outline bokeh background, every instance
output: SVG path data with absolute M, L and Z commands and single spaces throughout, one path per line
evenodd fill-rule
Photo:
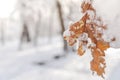
M 82 1 L 83 0 L 0 0 L 0 80 L 89 80 L 102 80 L 102 78 L 97 76 L 96 74 L 92 75 L 92 71 L 90 69 L 90 62 L 92 59 L 91 53 L 88 50 L 85 55 L 81 57 L 77 55 L 76 51 L 76 47 L 69 47 L 63 38 L 63 32 L 67 29 L 69 25 L 79 20 L 83 14 L 82 15 L 80 5 Z M 111 30 L 111 36 L 114 31 L 115 36 L 116 34 L 120 39 L 119 34 L 115 33 L 117 32 L 119 33 L 120 26 L 119 20 L 120 22 L 120 9 L 119 11 L 120 4 L 119 6 L 120 2 L 119 0 L 94 0 L 94 4 L 95 8 L 97 11 L 98 15 L 102 16 L 103 20 L 108 24 L 112 24 L 112 27 L 116 28 L 115 31 Z M 106 61 L 107 65 L 105 77 L 105 80 L 119 80 L 120 78 L 119 73 L 120 75 L 120 49 L 111 48 L 106 51 Z M 114 46 L 120 44 L 119 40 Z M 115 26 L 113 26 L 114 23 Z

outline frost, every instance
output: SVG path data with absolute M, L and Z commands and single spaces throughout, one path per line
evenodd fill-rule
M 84 33 L 82 34 L 78 37 L 79 42 L 80 41 L 82 40 L 85 41 L 88 39 L 88 34 L 86 33 Z
M 71 34 L 72 33 L 68 30 L 66 30 L 63 34 L 63 36 L 70 36 Z
M 105 57 L 105 53 L 104 51 L 108 49 L 110 46 L 109 42 L 106 42 L 103 38 L 103 31 L 107 29 L 107 26 L 103 24 L 103 22 L 101 18 L 99 17 L 97 17 L 96 11 L 93 7 L 91 2 L 93 1 L 89 0 L 85 1 L 87 0 L 83 1 L 82 5 L 81 5 L 83 16 L 80 20 L 80 21 L 77 22 L 71 25 L 69 29 L 70 33 L 68 37 L 67 33 L 66 35 L 64 35 L 65 40 L 67 41 L 70 46 L 73 46 L 76 42 L 78 45 L 78 50 L 77 48 L 78 55 L 82 56 L 82 54 L 83 56 L 88 48 L 91 52 L 91 56 L 92 54 L 93 59 L 90 63 L 91 65 L 91 69 L 92 71 L 98 73 L 96 74 L 104 78 L 104 76 L 103 76 L 105 72 L 106 65 L 104 57 Z

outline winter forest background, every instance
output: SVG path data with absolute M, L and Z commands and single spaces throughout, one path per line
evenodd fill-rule
M 84 56 L 80 57 L 79 57 L 75 51 L 77 49 L 74 47 L 69 47 L 63 39 L 63 31 L 65 31 L 71 23 L 73 23 L 79 20 L 82 17 L 80 5 L 82 1 L 83 0 L 0 0 L 0 80 L 89 80 L 102 80 L 102 78 L 101 78 L 96 75 L 92 75 L 92 72 L 90 71 L 90 67 L 89 63 L 91 59 L 91 54 L 90 56 L 89 50 Z M 120 4 L 119 6 L 120 2 L 119 0 L 94 0 L 93 4 L 96 10 L 98 15 L 102 16 L 102 17 L 104 21 L 108 26 L 108 30 L 104 34 L 107 36 L 104 38 L 108 39 L 114 36 L 117 40 L 115 42 L 111 43 L 111 48 L 106 51 L 106 62 L 107 64 L 105 80 L 119 80 L 120 78 L 119 73 L 120 75 L 120 48 L 119 50 L 120 44 L 120 10 L 119 11 Z

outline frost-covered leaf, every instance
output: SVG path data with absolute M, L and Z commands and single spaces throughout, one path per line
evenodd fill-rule
M 91 69 L 92 71 L 98 73 L 96 74 L 102 77 L 105 72 L 106 65 L 105 60 L 105 53 L 104 51 L 108 49 L 110 46 L 109 42 L 105 41 L 103 37 L 103 31 L 108 29 L 107 28 L 107 27 L 103 22 L 101 18 L 97 16 L 96 11 L 93 7 L 92 4 L 91 0 L 86 0 L 88 1 L 83 1 L 82 6 L 81 4 L 82 12 L 83 13 L 84 13 L 83 17 L 77 22 L 71 25 L 69 29 L 66 31 L 69 31 L 70 34 L 68 35 L 64 35 L 65 40 L 67 40 L 68 44 L 72 46 L 73 45 L 78 41 L 78 55 L 83 56 L 81 55 L 85 55 L 84 54 L 87 49 L 90 49 L 91 50 L 91 54 L 93 58 L 94 59 L 90 62 L 91 66 Z M 112 39 L 113 42 L 116 39 Z

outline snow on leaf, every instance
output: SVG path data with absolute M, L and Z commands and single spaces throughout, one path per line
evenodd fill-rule
M 83 1 L 82 5 L 81 5 L 83 16 L 80 20 L 81 21 L 78 21 L 70 26 L 70 28 L 66 31 L 69 31 L 70 34 L 68 35 L 64 35 L 65 40 L 67 40 L 68 44 L 72 46 L 73 45 L 78 41 L 79 41 L 78 49 L 77 52 L 78 50 L 78 55 L 83 56 L 81 55 L 85 55 L 84 54 L 87 49 L 90 49 L 91 50 L 91 54 L 93 58 L 94 59 L 90 62 L 91 66 L 91 69 L 92 71 L 98 73 L 96 74 L 104 78 L 105 71 L 106 65 L 105 60 L 104 56 L 105 58 L 105 53 L 104 51 L 108 49 L 110 46 L 109 42 L 107 42 L 103 39 L 102 35 L 103 37 L 103 31 L 107 29 L 107 26 L 103 24 L 103 22 L 101 18 L 96 15 L 96 11 L 93 7 L 92 5 L 92 1 L 90 0 L 85 1 L 87 0 Z M 113 41 L 116 39 L 111 40 Z

